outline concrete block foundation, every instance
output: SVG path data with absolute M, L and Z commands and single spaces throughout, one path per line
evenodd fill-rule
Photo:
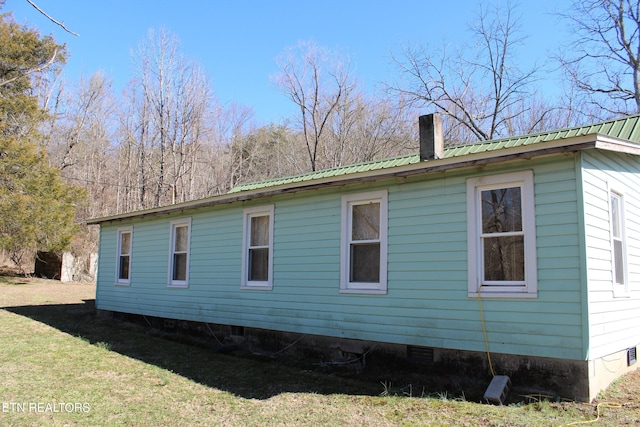
M 376 342 L 217 324 L 145 316 L 98 310 L 98 317 L 132 322 L 159 330 L 183 339 L 187 337 L 206 341 L 215 351 L 224 352 L 244 351 L 259 356 L 289 360 L 298 365 L 306 363 L 318 369 L 337 370 L 348 370 L 357 375 L 377 376 L 375 380 L 400 383 L 410 381 L 423 385 L 423 393 L 441 392 L 438 387 L 454 394 L 461 393 L 471 400 L 481 400 L 482 393 L 492 379 L 491 367 L 495 374 L 509 376 L 511 383 L 509 401 L 520 401 L 528 398 L 567 399 L 587 402 L 591 401 L 616 378 L 637 368 L 638 364 L 628 367 L 626 350 L 599 359 L 588 361 L 557 359 L 494 353 L 490 354 L 491 365 L 487 353 Z

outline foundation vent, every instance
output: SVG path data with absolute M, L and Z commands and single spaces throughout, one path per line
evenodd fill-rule
M 637 347 L 632 347 L 627 350 L 627 365 L 630 366 L 636 363 L 637 361 Z
M 407 346 L 407 357 L 408 361 L 419 364 L 432 364 L 434 361 L 434 352 L 433 348 L 414 346 Z
M 240 326 L 233 326 L 232 324 L 231 329 L 231 335 L 234 336 L 240 336 L 240 337 L 244 336 L 244 327 Z

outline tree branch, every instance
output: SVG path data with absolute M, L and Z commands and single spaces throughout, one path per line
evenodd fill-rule
M 51 58 L 44 64 L 38 67 L 28 70 L 21 74 L 7 80 L 0 81 L 0 87 L 8 84 L 18 79 L 25 77 L 29 75 L 43 70 L 50 66 L 54 62 L 57 55 L 58 50 L 56 48 Z
M 54 23 L 58 25 L 64 29 L 66 31 L 71 34 L 75 36 L 79 36 L 79 34 L 74 32 L 70 30 L 65 26 L 64 22 L 60 22 L 56 20 L 49 15 L 40 8 L 31 0 L 25 0 L 43 15 Z

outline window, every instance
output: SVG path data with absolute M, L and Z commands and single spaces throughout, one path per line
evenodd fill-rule
M 252 289 L 272 289 L 273 241 L 273 227 L 274 207 L 271 205 L 245 209 L 243 212 L 244 223 L 243 232 L 243 260 L 242 287 Z
M 342 292 L 387 293 L 387 190 L 342 196 L 342 216 L 341 283 L 340 288 Z
M 628 295 L 627 279 L 626 274 L 626 255 L 625 234 L 624 209 L 623 196 L 617 192 L 609 191 L 610 215 L 611 237 L 612 259 L 612 271 L 614 290 L 614 296 L 623 296 Z
M 501 175 L 474 178 L 467 181 L 468 251 L 469 296 L 477 296 L 478 292 L 494 296 L 524 296 L 535 297 L 537 293 L 537 268 L 535 234 L 535 212 L 533 178 L 532 170 Z
M 171 224 L 169 271 L 169 286 L 176 287 L 188 287 L 189 263 L 190 233 L 191 218 L 172 221 Z
M 116 284 L 121 285 L 130 285 L 130 279 L 131 258 L 132 240 L 132 227 L 123 227 L 118 229 L 117 246 L 117 261 Z

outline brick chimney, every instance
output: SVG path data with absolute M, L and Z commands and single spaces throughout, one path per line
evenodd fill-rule
M 436 114 L 431 114 L 427 115 L 419 116 L 419 132 L 420 154 L 420 161 L 427 161 L 442 158 L 444 153 L 444 146 L 442 128 L 442 119 L 440 115 Z

